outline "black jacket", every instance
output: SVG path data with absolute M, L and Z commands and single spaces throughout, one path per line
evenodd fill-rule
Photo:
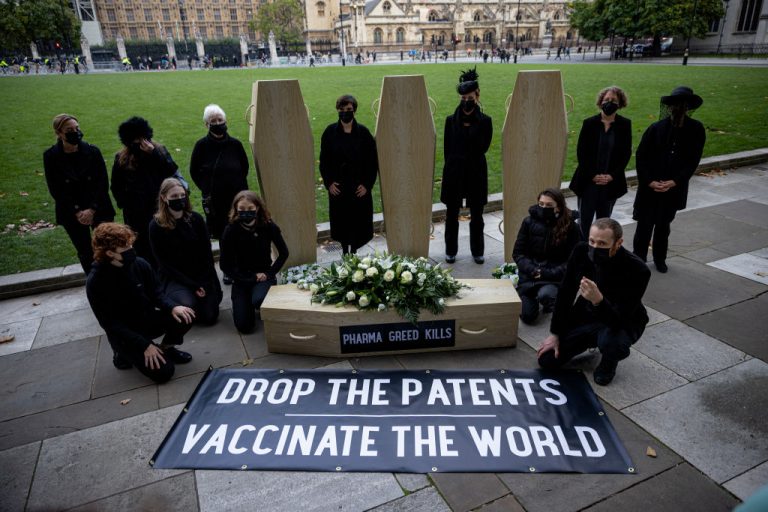
M 650 125 L 643 135 L 636 154 L 638 188 L 634 205 L 636 209 L 647 208 L 655 203 L 656 196 L 665 195 L 665 204 L 677 211 L 686 208 L 689 182 L 697 168 L 703 152 L 706 136 L 703 124 L 686 116 L 682 128 L 673 128 L 671 118 L 667 118 Z M 653 191 L 649 186 L 650 182 L 658 180 L 674 180 L 676 185 L 666 192 L 660 193 Z
M 612 328 L 623 329 L 636 340 L 641 336 L 649 319 L 645 308 L 641 302 L 650 278 L 650 271 L 645 263 L 622 246 L 604 265 L 596 266 L 588 257 L 588 243 L 582 242 L 575 247 L 567 265 L 565 276 L 560 286 L 550 327 L 551 333 L 563 337 L 573 326 L 593 322 L 600 322 Z M 596 283 L 604 298 L 596 307 L 578 294 L 581 277 L 586 277 Z
M 378 165 L 377 148 L 374 138 L 366 127 L 354 121 L 351 134 L 345 134 L 340 121 L 328 126 L 322 134 L 319 161 L 319 168 L 326 190 L 334 182 L 338 183 L 341 193 L 337 196 L 329 195 L 329 216 L 331 227 L 331 237 L 338 241 L 360 247 L 373 237 L 373 209 L 372 190 L 378 174 Z M 358 198 L 354 192 L 360 184 L 368 191 L 363 197 Z
M 148 225 L 151 216 L 155 211 L 161 183 L 165 179 L 173 176 L 178 167 L 165 147 L 155 143 L 155 148 L 149 155 L 141 150 L 135 158 L 134 166 L 120 164 L 119 152 L 115 157 L 112 170 L 112 177 L 111 190 L 117 204 L 128 218 L 135 217 L 145 218 Z M 147 226 L 136 226 L 130 226 L 140 231 L 145 231 Z M 127 218 L 125 222 L 130 223 Z
M 217 288 L 218 278 L 215 270 L 210 241 L 204 219 L 195 212 L 191 212 L 187 217 L 177 220 L 175 228 L 169 229 L 161 227 L 154 218 L 149 225 L 149 238 L 154 256 L 158 263 L 160 276 L 164 285 L 173 280 L 193 290 L 203 287 L 208 293 Z
M 567 263 L 573 249 L 581 238 L 579 229 L 575 222 L 571 221 L 566 239 L 558 245 L 553 245 L 553 235 L 554 223 L 547 223 L 542 219 L 535 204 L 529 210 L 529 216 L 523 220 L 513 250 L 513 258 L 518 266 L 518 273 L 520 277 L 518 291 L 522 293 L 535 286 L 545 284 L 559 284 L 564 277 Z M 540 270 L 542 276 L 538 279 L 534 279 L 533 275 L 536 270 Z
M 73 153 L 65 153 L 61 141 L 54 145 L 43 153 L 45 176 L 50 193 L 55 202 L 56 222 L 61 225 L 77 223 L 75 216 L 77 212 L 91 208 L 95 210 L 94 225 L 115 219 L 115 212 L 108 191 L 109 185 L 105 162 L 100 151 L 97 147 L 81 141 L 77 151 Z
M 232 200 L 238 192 L 248 189 L 247 178 L 249 167 L 248 157 L 241 142 L 227 135 L 220 140 L 208 135 L 197 141 L 192 152 L 190 163 L 190 175 L 195 184 L 199 187 L 204 197 L 210 197 L 217 214 L 226 214 L 230 209 Z
M 270 222 L 262 226 L 255 226 L 253 230 L 244 228 L 241 223 L 237 222 L 226 226 L 220 244 L 220 266 L 223 273 L 229 276 L 237 283 L 256 283 L 256 273 L 265 273 L 270 278 L 275 278 L 289 256 L 289 251 L 281 234 L 280 228 L 274 223 Z M 277 258 L 273 263 L 271 255 L 271 247 L 273 243 L 279 253 Z
M 464 198 L 468 207 L 481 206 L 487 204 L 488 188 L 488 172 L 485 154 L 488 150 L 491 143 L 493 130 L 491 118 L 480 111 L 477 107 L 469 116 L 465 116 L 458 106 L 453 115 L 446 117 L 444 133 L 444 162 L 441 191 L 441 202 L 447 205 L 461 205 Z M 464 121 L 469 119 L 470 125 L 465 128 Z
M 111 343 L 130 347 L 135 350 L 145 350 L 152 340 L 153 333 L 147 331 L 148 319 L 153 315 L 155 308 L 168 313 L 177 305 L 163 293 L 151 265 L 141 258 L 137 258 L 135 262 L 126 267 L 116 267 L 108 263 L 94 263 L 86 283 L 86 294 L 94 314 L 100 325 L 105 331 Z
M 601 114 L 584 119 L 578 141 L 577 152 L 578 165 L 571 181 L 569 188 L 578 196 L 582 196 L 587 188 L 591 186 L 596 186 L 592 180 L 598 172 L 598 151 L 601 132 L 605 130 L 601 118 Z M 632 142 L 631 121 L 617 114 L 611 128 L 614 132 L 614 145 L 609 160 L 607 173 L 614 179 L 605 186 L 607 193 L 607 199 L 614 200 L 627 193 L 627 185 L 625 170 L 632 154 Z

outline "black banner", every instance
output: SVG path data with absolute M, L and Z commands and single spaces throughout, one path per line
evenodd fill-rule
M 582 373 L 576 371 L 502 370 L 458 371 L 364 371 L 219 369 L 208 372 L 150 462 L 155 468 L 412 472 L 539 472 L 634 473 L 633 464 Z
M 455 345 L 455 320 L 436 320 L 432 321 L 423 321 L 416 324 L 406 323 L 372 324 L 343 326 L 339 327 L 341 353 L 348 353 L 390 351 L 444 347 L 451 347 Z

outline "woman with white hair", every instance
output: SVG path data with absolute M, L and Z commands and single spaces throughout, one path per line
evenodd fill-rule
M 246 153 L 241 142 L 227 134 L 226 114 L 218 105 L 210 104 L 204 110 L 203 121 L 208 131 L 206 136 L 197 141 L 191 155 L 190 172 L 192 179 L 202 192 L 204 209 L 209 230 L 212 238 L 220 239 L 225 226 L 228 222 L 228 216 L 233 199 L 238 192 L 248 189 L 247 178 L 249 164 Z

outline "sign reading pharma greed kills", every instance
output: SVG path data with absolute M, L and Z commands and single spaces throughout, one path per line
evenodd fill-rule
M 339 327 L 341 353 L 373 352 L 382 351 L 397 351 L 409 349 L 418 349 L 442 347 L 451 347 L 455 345 L 455 320 L 420 321 L 415 324 L 408 323 L 370 324 L 343 326 Z
M 150 462 L 155 468 L 236 469 L 337 471 L 434 472 L 532 472 L 634 473 L 630 459 L 582 373 L 574 371 L 547 372 L 535 370 L 459 371 L 361 371 L 219 369 L 208 372 Z

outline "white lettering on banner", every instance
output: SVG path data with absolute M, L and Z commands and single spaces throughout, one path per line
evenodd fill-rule
M 424 340 L 431 340 L 452 339 L 452 328 L 448 327 L 449 328 L 430 328 L 424 329 Z
M 589 427 L 583 426 L 576 426 L 575 429 L 579 438 L 585 453 L 587 457 L 602 457 L 606 454 L 606 450 L 597 431 Z M 585 434 L 589 434 L 594 444 L 594 449 L 590 446 L 589 442 L 586 438 Z
M 381 333 L 378 330 L 373 332 L 355 333 L 344 333 L 342 336 L 342 344 L 347 345 L 362 345 L 367 344 L 382 343 Z
M 502 427 L 496 425 L 491 429 L 468 426 L 468 431 L 478 453 L 482 457 L 502 457 L 502 441 L 506 439 L 509 450 L 514 456 L 525 457 L 532 455 L 534 451 L 538 457 L 556 456 L 581 457 L 585 456 L 595 458 L 605 456 L 606 450 L 596 430 L 582 425 L 573 427 L 578 437 L 583 451 L 574 449 L 569 445 L 564 432 L 562 426 L 556 425 L 552 427 L 540 426 L 531 426 L 527 427 L 513 426 L 506 427 L 502 437 Z
M 427 405 L 440 405 L 445 406 L 464 405 L 463 398 L 468 394 L 471 399 L 471 405 L 479 406 L 504 405 L 520 405 L 515 391 L 515 385 L 522 389 L 528 405 L 537 405 L 533 386 L 537 380 L 525 378 L 508 379 L 475 379 L 449 378 L 447 379 L 433 379 L 429 385 L 429 393 L 427 397 Z M 553 405 L 563 405 L 567 403 L 567 397 L 554 387 L 561 385 L 558 381 L 551 379 L 543 379 L 537 384 L 541 389 L 553 397 L 544 397 L 546 401 Z M 423 386 L 419 380 L 406 378 L 402 382 L 402 405 L 409 405 L 414 397 L 418 397 L 422 392 Z
M 421 394 L 423 387 L 421 381 L 416 379 L 408 378 L 404 378 L 402 381 L 402 405 L 410 405 L 410 399 Z
M 553 405 L 563 405 L 567 403 L 567 399 L 565 395 L 558 390 L 552 388 L 552 386 L 558 386 L 561 384 L 557 381 L 552 379 L 544 379 L 539 382 L 539 386 L 544 390 L 558 397 L 555 399 L 548 397 L 545 398 L 547 402 Z
M 289 403 L 293 405 L 297 404 L 300 397 L 309 395 L 315 390 L 315 383 L 313 379 L 299 378 L 295 382 L 289 379 L 278 379 L 271 383 L 268 379 L 253 378 L 248 383 L 244 379 L 236 378 L 230 378 L 227 382 L 215 403 L 224 404 L 233 403 L 239 400 L 243 404 L 262 404 L 266 395 L 267 402 L 273 404 Z
M 454 439 L 448 436 L 448 432 L 455 432 L 455 426 L 436 426 L 432 425 L 426 426 L 396 425 L 391 427 L 391 430 L 396 433 L 397 443 L 397 457 L 402 458 L 406 456 L 406 443 L 410 440 L 413 444 L 413 455 L 417 457 L 424 457 L 423 448 L 427 448 L 427 456 L 431 457 L 442 456 L 446 456 L 455 457 L 459 456 L 458 451 L 450 448 L 454 443 Z M 407 434 L 412 433 L 409 440 Z
M 329 401 L 329 405 L 337 405 L 339 400 L 339 396 L 342 391 L 342 386 L 348 383 L 346 405 L 356 405 L 355 397 L 359 398 L 358 405 L 388 405 L 389 401 L 385 396 L 387 390 L 381 386 L 390 383 L 390 379 L 328 379 L 329 384 L 331 384 L 331 392 Z

